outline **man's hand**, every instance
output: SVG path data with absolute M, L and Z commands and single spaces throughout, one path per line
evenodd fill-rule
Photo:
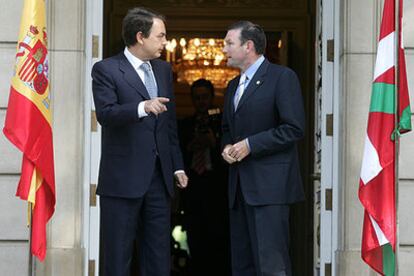
M 222 155 L 222 156 L 225 161 L 229 164 L 231 164 L 237 161 L 237 160 L 231 157 L 228 152 L 229 150 L 232 146 L 233 145 L 228 144 L 228 146 L 227 144 L 223 150 Z
M 178 172 L 174 174 L 175 178 L 177 182 L 177 186 L 180 188 L 186 188 L 188 184 L 188 178 L 185 172 Z
M 145 101 L 144 104 L 144 109 L 147 114 L 154 113 L 152 114 L 157 115 L 167 111 L 167 108 L 165 104 L 169 102 L 170 101 L 169 98 L 161 97 L 157 97 L 150 100 Z
M 245 139 L 241 141 L 228 148 L 228 155 L 234 159 L 239 162 L 243 160 L 246 156 L 250 154 L 250 152 L 246 139 Z

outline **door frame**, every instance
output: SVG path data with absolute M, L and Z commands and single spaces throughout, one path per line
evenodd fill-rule
M 322 85 L 321 106 L 315 108 L 321 112 L 320 120 L 321 138 L 320 203 L 320 234 L 319 238 L 320 242 L 320 253 L 319 268 L 315 265 L 314 275 L 338 275 L 338 268 L 337 251 L 342 248 L 342 228 L 341 224 L 342 218 L 342 194 L 341 190 L 343 177 L 342 163 L 343 153 L 343 139 L 341 135 L 343 131 L 342 105 L 343 103 L 341 95 L 342 87 L 342 40 L 343 33 L 342 29 L 341 14 L 343 7 L 340 0 L 318 0 L 318 7 L 320 9 L 317 13 L 318 18 L 321 22 L 321 29 L 322 59 L 319 63 L 322 67 Z M 328 56 L 331 50 L 333 56 Z
M 97 276 L 99 271 L 99 241 L 100 237 L 99 206 L 99 200 L 96 200 L 96 205 L 91 207 L 91 199 L 95 198 L 94 192 L 97 182 L 101 140 L 100 139 L 101 129 L 94 116 L 94 109 L 92 97 L 91 80 L 90 72 L 94 63 L 102 59 L 103 55 L 103 33 L 104 25 L 103 18 L 105 14 L 104 7 L 104 0 L 94 0 L 90 1 L 86 1 L 85 30 L 85 72 L 84 115 L 85 134 L 84 145 L 84 160 L 83 197 L 82 207 L 83 209 L 82 227 L 83 245 L 85 249 L 84 264 L 84 275 L 93 275 Z M 304 23 L 308 24 L 312 21 L 307 17 L 301 22 L 294 24 L 288 21 L 281 23 L 281 29 L 298 28 Z M 188 28 L 188 26 L 173 25 L 179 21 L 172 21 L 170 27 L 178 32 Z M 263 19 L 261 24 L 267 24 L 271 17 Z M 94 47 L 98 47 L 98 55 L 94 54 Z M 304 36 L 303 39 L 309 39 L 311 35 Z M 220 17 L 217 17 L 217 20 L 226 21 Z M 204 28 L 212 28 L 209 25 Z M 327 0 L 318 0 L 322 2 Z M 92 41 L 95 36 L 95 42 Z M 336 159 L 331 156 L 331 159 Z M 307 74 L 305 78 L 309 77 Z
M 101 140 L 101 129 L 96 120 L 95 111 L 92 95 L 92 85 L 91 70 L 94 63 L 102 59 L 103 10 L 103 0 L 93 0 L 84 2 L 86 11 L 85 18 L 85 43 L 84 100 L 84 134 L 83 178 L 82 221 L 82 246 L 85 251 L 83 258 L 83 275 L 94 276 L 99 276 L 99 257 L 100 253 L 99 249 L 100 241 L 100 220 L 99 199 L 96 195 L 96 189 L 98 174 Z

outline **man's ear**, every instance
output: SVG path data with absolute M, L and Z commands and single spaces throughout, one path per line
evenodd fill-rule
M 141 45 L 143 44 L 143 39 L 144 37 L 142 32 L 137 32 L 136 37 L 137 43 Z
M 247 42 L 246 40 L 245 46 L 246 44 L 246 49 L 249 53 L 250 52 L 255 50 L 254 44 L 252 40 L 248 40 Z

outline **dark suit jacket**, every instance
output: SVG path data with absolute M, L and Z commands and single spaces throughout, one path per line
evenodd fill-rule
M 114 56 L 96 63 L 92 69 L 93 87 L 93 93 L 98 123 L 102 124 L 102 145 L 97 194 L 99 195 L 132 198 L 141 197 L 149 187 L 153 173 L 157 154 L 158 154 L 161 165 L 163 177 L 169 193 L 173 194 L 173 174 L 175 170 L 184 169 L 177 136 L 174 96 L 172 89 L 173 85 L 172 72 L 169 64 L 157 59 L 151 61 L 158 88 L 158 95 L 164 97 L 171 98 L 167 106 L 168 111 L 161 114 L 157 118 L 152 114 L 146 117 L 138 118 L 137 107 L 140 102 L 151 98 L 138 75 L 123 53 Z
M 287 204 L 303 200 L 304 196 L 301 180 L 297 150 L 297 142 L 304 136 L 305 120 L 300 86 L 296 74 L 288 68 L 272 64 L 266 58 L 246 88 L 235 112 L 234 111 L 233 99 L 238 85 L 240 76 L 230 81 L 227 90 L 223 118 L 223 134 L 222 145 L 233 144 L 248 137 L 251 150 L 251 152 L 245 159 L 230 166 L 229 173 L 229 204 L 233 207 L 238 180 L 245 200 L 249 205 Z

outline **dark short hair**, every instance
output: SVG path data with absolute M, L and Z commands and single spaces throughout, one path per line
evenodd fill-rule
M 228 30 L 227 31 L 240 29 L 241 30 L 240 34 L 240 38 L 241 44 L 242 45 L 248 41 L 249 40 L 253 41 L 254 46 L 257 54 L 263 54 L 265 53 L 266 45 L 266 36 L 264 31 L 262 27 L 249 21 L 239 21 L 229 26 Z
M 122 25 L 122 37 L 124 42 L 127 47 L 135 45 L 137 43 L 136 34 L 141 31 L 143 35 L 146 39 L 150 34 L 153 23 L 155 17 L 161 20 L 165 23 L 165 18 L 164 16 L 149 9 L 140 7 L 136 7 L 129 10 L 123 20 Z
M 190 88 L 191 92 L 191 96 L 194 97 L 195 91 L 196 88 L 203 87 L 207 88 L 210 92 L 212 97 L 213 98 L 215 94 L 215 90 L 213 85 L 211 81 L 204 79 L 199 79 L 194 82 L 193 83 Z

